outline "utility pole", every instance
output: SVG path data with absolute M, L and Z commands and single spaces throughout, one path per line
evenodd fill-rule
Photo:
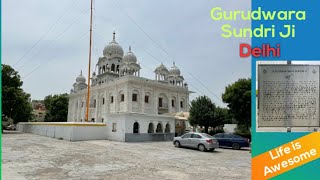
M 91 7 L 90 11 L 91 9 L 90 20 L 90 35 L 89 56 L 88 74 L 88 88 L 87 95 L 86 108 L 86 112 L 85 121 L 88 122 L 89 111 L 90 101 L 90 82 L 91 66 L 91 58 L 92 42 L 92 23 L 93 7 L 93 0 L 91 0 Z

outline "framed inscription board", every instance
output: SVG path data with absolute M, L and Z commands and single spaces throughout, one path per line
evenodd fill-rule
M 258 127 L 319 127 L 319 74 L 320 66 L 316 65 L 258 65 Z

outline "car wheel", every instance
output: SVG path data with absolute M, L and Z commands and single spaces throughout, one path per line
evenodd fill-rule
M 207 151 L 206 150 L 205 146 L 202 144 L 201 143 L 198 147 L 199 150 L 203 152 Z
M 238 150 L 241 148 L 239 144 L 237 143 L 233 143 L 232 146 L 233 149 Z
M 175 141 L 175 147 L 180 147 L 180 142 L 179 141 Z

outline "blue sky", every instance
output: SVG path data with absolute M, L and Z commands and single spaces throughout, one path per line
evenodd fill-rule
M 201 1 L 163 0 L 159 1 L 141 0 L 132 1 L 128 0 L 95 0 L 94 14 L 93 47 L 92 65 L 94 67 L 104 48 L 112 39 L 112 32 L 116 30 L 116 40 L 123 48 L 126 53 L 130 44 L 142 67 L 141 76 L 145 77 L 154 78 L 153 70 L 162 62 L 170 69 L 174 60 L 189 85 L 189 90 L 197 92 L 191 95 L 191 99 L 204 94 L 208 96 L 219 106 L 225 106 L 216 96 L 220 98 L 226 86 L 240 78 L 250 78 L 250 59 L 240 59 L 238 53 L 239 43 L 250 42 L 250 39 L 225 39 L 220 36 L 220 26 L 225 23 L 229 23 L 236 27 L 250 27 L 251 21 L 215 22 L 210 18 L 210 10 L 214 7 L 221 7 L 227 10 L 249 10 L 251 5 L 249 0 L 231 2 L 222 0 L 216 1 L 205 0 Z M 32 95 L 32 99 L 42 99 L 48 94 L 68 93 L 81 69 L 86 77 L 87 72 L 89 41 L 89 26 L 90 0 L 2 0 L 2 61 L 18 70 L 24 82 L 23 89 Z

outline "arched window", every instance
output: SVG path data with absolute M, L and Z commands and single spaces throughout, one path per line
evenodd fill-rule
M 170 125 L 171 124 L 167 123 L 165 129 L 165 133 L 170 133 Z
M 181 99 L 180 103 L 180 107 L 181 109 L 184 108 L 185 104 L 185 100 L 183 99 Z
M 137 102 L 138 101 L 138 97 L 139 91 L 135 90 L 132 92 L 132 100 L 133 102 Z
M 163 124 L 159 123 L 157 125 L 156 133 L 163 133 L 163 130 L 162 125 Z
M 116 69 L 116 73 L 119 73 L 119 65 L 117 65 Z
M 137 122 L 136 121 L 133 125 L 133 133 L 139 133 L 139 123 Z
M 114 72 L 115 72 L 115 64 L 112 64 L 111 67 L 111 71 Z
M 150 123 L 148 129 L 148 133 L 154 133 L 154 124 L 152 123 Z

